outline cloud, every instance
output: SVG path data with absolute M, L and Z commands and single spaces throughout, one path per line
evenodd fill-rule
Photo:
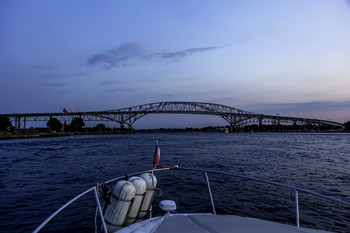
M 61 87 L 66 86 L 69 84 L 63 83 L 45 83 L 44 85 L 48 87 Z
M 36 70 L 50 70 L 56 67 L 52 64 L 45 64 L 47 65 L 40 64 L 42 65 L 37 65 L 30 67 L 31 69 Z
M 144 81 L 152 83 L 158 82 L 154 79 L 147 79 Z
M 250 34 L 247 35 L 243 36 L 240 38 L 234 40 L 233 43 L 244 43 L 251 40 L 255 38 L 256 37 Z
M 105 91 L 108 92 L 118 92 L 131 91 L 135 89 L 127 88 L 117 88 L 115 89 L 109 89 Z
M 192 55 L 205 52 L 212 51 L 223 48 L 229 46 L 216 46 L 195 48 L 191 48 L 179 51 L 171 52 L 167 52 L 145 53 L 139 44 L 132 43 L 125 43 L 116 49 L 112 49 L 102 53 L 94 55 L 88 59 L 88 65 L 93 66 L 102 65 L 105 69 L 109 69 L 113 67 L 123 67 L 136 66 L 138 63 L 138 61 L 146 61 L 159 60 L 172 61 L 172 62 L 181 60 Z
M 106 80 L 102 82 L 101 81 L 101 85 L 108 85 L 106 86 L 111 85 L 115 83 L 115 81 L 110 80 Z
M 59 73 L 45 73 L 41 74 L 41 77 L 47 79 L 57 79 L 68 78 L 72 75 L 65 73 L 67 74 Z
M 174 97 L 176 95 L 172 94 L 166 94 L 162 96 L 166 97 Z
M 158 56 L 162 58 L 167 60 L 178 61 L 188 56 L 190 56 L 197 53 L 201 53 L 209 51 L 216 50 L 227 46 L 210 46 L 212 47 L 196 48 L 192 48 L 180 51 L 174 52 L 161 53 L 155 54 Z
M 337 102 L 333 101 L 314 101 L 310 102 L 298 103 L 274 104 L 270 104 L 254 105 L 247 106 L 254 112 L 263 112 L 267 114 L 271 111 L 273 112 L 280 113 L 285 112 L 283 113 L 290 112 L 314 112 L 323 111 L 327 110 L 328 111 L 346 108 L 350 108 L 350 101 Z
M 88 59 L 88 64 L 89 66 L 93 66 L 101 64 L 105 64 L 109 67 L 113 67 L 126 66 L 132 60 L 136 58 L 142 54 L 142 48 L 138 44 L 132 43 L 126 43 L 115 49 L 109 50 L 105 52 L 98 54 L 95 55 Z
M 39 77 L 43 79 L 55 79 L 59 80 L 72 78 L 76 77 L 80 77 L 85 76 L 89 73 L 81 71 L 79 72 L 69 72 L 63 73 L 59 71 L 55 72 L 56 71 L 52 71 L 50 72 L 45 72 L 40 74 Z

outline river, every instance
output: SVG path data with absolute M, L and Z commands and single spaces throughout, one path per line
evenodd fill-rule
M 304 188 L 350 202 L 350 134 L 256 133 L 227 134 L 223 133 L 138 133 L 126 135 L 86 135 L 51 138 L 23 139 L 0 141 L 0 194 L 0 224 L 2 232 L 30 232 L 58 208 L 73 197 L 99 182 L 130 173 L 152 168 L 155 140 L 159 141 L 161 156 L 160 164 L 165 167 L 177 164 L 181 167 L 204 168 L 229 172 L 266 179 Z M 231 213 L 244 216 L 256 217 L 295 225 L 294 192 L 265 185 L 217 175 L 209 175 L 216 207 L 218 213 Z M 176 201 L 179 212 L 211 212 L 211 207 L 204 176 L 200 173 L 170 171 L 157 174 L 159 186 L 163 191 L 162 196 L 155 199 L 156 204 L 162 199 L 172 199 Z M 350 208 L 343 205 L 300 193 L 300 207 L 301 227 L 315 227 L 336 232 L 350 232 Z M 73 205 L 69 209 L 58 216 L 48 225 L 47 232 L 94 232 L 95 201 L 92 193 Z

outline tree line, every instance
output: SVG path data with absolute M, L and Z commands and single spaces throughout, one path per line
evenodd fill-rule
M 114 128 L 113 129 L 105 126 L 104 124 L 97 124 L 96 126 L 92 127 L 85 127 L 85 124 L 82 118 L 77 117 L 73 119 L 70 123 L 71 124 L 67 124 L 67 122 L 62 123 L 56 118 L 52 117 L 47 121 L 46 125 L 51 131 L 56 132 L 105 132 L 105 133 L 120 131 L 120 129 Z M 7 117 L 0 117 L 0 131 L 7 132 L 14 132 L 15 128 L 12 124 L 11 120 Z
M 68 132 L 99 132 L 108 133 L 115 132 L 119 129 L 107 127 L 103 124 L 100 123 L 93 127 L 85 127 L 84 128 L 85 124 L 82 118 L 77 117 L 72 120 L 70 124 L 65 123 L 67 122 L 62 123 L 56 118 L 50 118 L 46 125 L 48 125 L 46 126 L 52 130 L 50 131 L 61 132 L 61 131 Z

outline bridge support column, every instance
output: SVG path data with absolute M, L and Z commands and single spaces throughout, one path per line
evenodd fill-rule
M 67 125 L 67 122 L 65 120 L 64 123 L 62 125 L 62 132 L 65 133 L 65 129 Z
M 312 122 L 307 122 L 307 129 L 309 132 L 313 130 L 314 130 L 315 126 L 316 125 Z
M 235 121 L 233 124 L 231 124 L 232 131 L 233 133 L 240 132 L 240 125 L 239 127 Z
M 294 131 L 295 133 L 298 129 L 297 121 L 295 119 L 293 122 L 293 128 L 292 128 Z
M 20 119 L 20 117 L 16 117 L 15 120 L 15 125 L 16 129 L 20 129 L 21 124 Z
M 273 132 L 277 132 L 278 130 L 278 120 L 274 119 L 272 121 L 272 125 L 273 127 L 272 128 Z
M 259 117 L 261 118 L 258 118 L 259 122 L 258 132 L 259 130 L 259 132 L 262 131 L 262 125 L 263 127 L 262 122 L 263 118 Z
M 232 132 L 236 132 L 238 131 L 237 122 L 237 116 L 235 115 L 231 115 L 230 118 L 230 123 L 232 130 L 233 128 Z

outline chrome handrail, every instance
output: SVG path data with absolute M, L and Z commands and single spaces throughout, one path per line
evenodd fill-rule
M 344 201 L 340 199 L 332 197 L 315 192 L 305 189 L 292 186 L 277 182 L 265 180 L 263 179 L 241 175 L 233 173 L 216 171 L 203 169 L 186 168 L 178 167 L 176 164 L 174 167 L 154 169 L 130 174 L 112 179 L 105 182 L 106 184 L 132 176 L 140 175 L 146 173 L 162 171 L 171 170 L 180 170 L 191 171 L 204 172 L 205 175 L 210 197 L 213 210 L 213 213 L 216 214 L 216 212 L 209 182 L 208 173 L 227 175 L 236 177 L 265 183 L 283 187 L 294 190 L 295 194 L 296 223 L 296 227 L 300 227 L 299 212 L 298 195 L 298 191 L 304 192 L 334 201 L 350 206 L 350 202 Z M 83 196 L 92 191 L 94 191 L 95 197 L 102 222 L 103 227 L 105 232 L 107 232 L 106 226 L 105 226 L 102 212 L 99 200 L 97 193 L 96 186 L 89 189 L 78 195 L 69 201 L 57 210 L 52 214 L 33 231 L 33 233 L 37 233 L 50 221 L 58 214 L 71 204 Z
M 216 215 L 216 211 L 213 199 L 210 185 L 208 176 L 207 172 L 204 172 L 205 174 L 207 184 L 210 197 L 212 207 L 213 211 L 213 214 Z
M 95 187 L 93 187 L 80 194 L 74 198 L 69 201 L 57 210 L 51 215 L 43 222 L 33 231 L 33 233 L 37 233 L 38 232 L 50 221 L 59 213 L 68 206 L 77 200 L 81 197 L 85 195 L 91 191 L 95 189 Z
M 211 201 L 213 200 L 212 199 L 210 187 L 208 181 L 207 173 L 211 173 L 227 175 L 247 179 L 264 183 L 270 184 L 287 188 L 294 190 L 295 194 L 295 201 L 296 221 L 296 225 L 299 229 L 300 225 L 299 205 L 298 198 L 298 191 L 300 191 L 315 195 L 324 198 L 344 204 L 350 206 L 350 202 L 344 201 L 340 199 L 321 194 L 313 191 L 288 185 L 282 183 L 271 181 L 266 180 L 258 178 L 241 175 L 233 173 L 216 171 L 203 169 L 183 168 L 179 168 L 177 169 L 192 171 L 204 172 L 206 176 L 207 182 L 209 189 Z M 213 201 L 212 203 L 213 209 L 214 207 Z M 214 209 L 214 213 L 215 213 L 215 209 Z
M 69 201 L 57 210 L 52 214 L 36 228 L 33 232 L 33 233 L 37 233 L 40 232 L 43 227 L 47 224 L 57 215 L 63 210 L 71 204 L 83 196 L 90 192 L 94 190 L 96 193 L 96 187 L 93 187 L 89 189 L 78 195 Z M 125 176 L 121 176 L 107 181 L 105 182 L 106 184 L 119 180 L 123 179 L 128 176 L 134 176 L 139 175 L 145 173 L 161 171 L 174 169 L 174 167 L 170 167 L 172 168 L 166 168 L 154 169 L 140 172 L 134 173 L 129 174 Z M 102 212 L 99 208 L 101 218 L 103 223 L 104 221 L 101 214 Z M 98 198 L 96 198 L 97 203 L 98 207 L 100 204 Z
M 335 201 L 346 205 L 350 205 L 350 202 L 344 201 L 340 199 L 335 198 L 325 195 L 309 190 L 293 186 L 284 184 L 282 183 L 271 181 L 266 180 L 258 178 L 241 175 L 233 173 L 216 171 L 210 170 L 201 169 L 185 168 L 181 168 L 179 167 L 178 169 L 184 170 L 199 171 L 211 173 L 221 174 L 233 176 L 237 177 L 242 178 L 248 179 L 261 182 L 275 185 L 285 187 L 290 189 L 294 189 L 318 196 Z
M 104 233 L 108 233 L 106 224 L 103 216 L 103 212 L 101 207 L 101 203 L 100 203 L 98 194 L 96 188 L 94 189 L 94 193 L 97 205 L 98 210 L 101 220 L 104 232 Z

